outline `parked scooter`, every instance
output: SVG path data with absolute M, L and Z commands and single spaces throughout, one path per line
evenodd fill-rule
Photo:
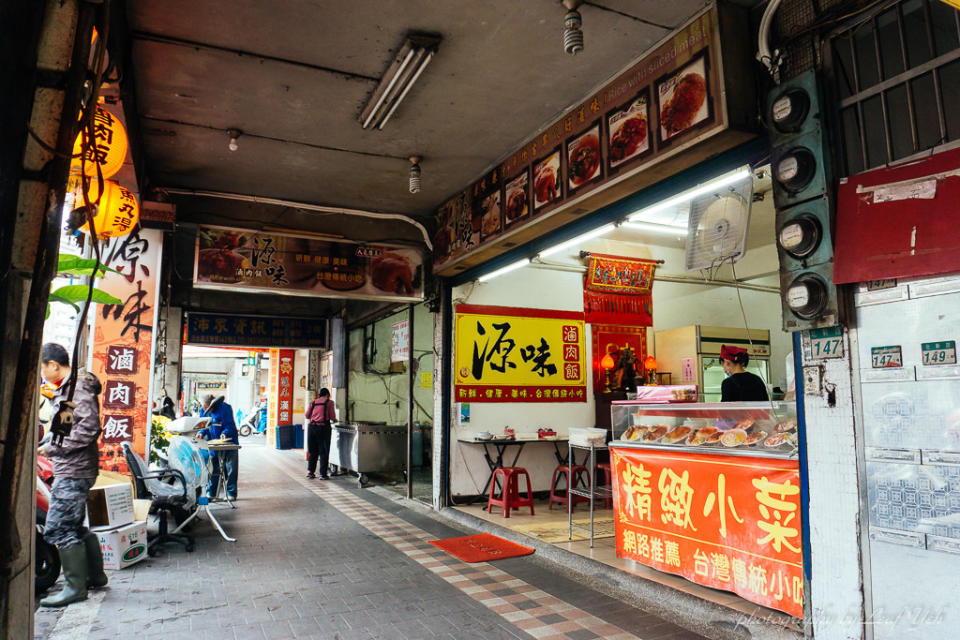
M 38 455 L 37 464 L 36 518 L 35 553 L 35 592 L 39 594 L 49 589 L 56 583 L 61 571 L 61 562 L 57 548 L 45 540 L 43 536 L 46 519 L 51 497 L 51 487 L 53 480 L 52 463 L 44 457 Z
M 238 432 L 240 436 L 246 437 L 252 434 L 264 435 L 266 427 L 266 402 L 261 400 L 238 424 Z

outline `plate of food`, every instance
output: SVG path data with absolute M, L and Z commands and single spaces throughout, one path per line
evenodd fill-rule
M 681 441 L 687 438 L 692 431 L 692 428 L 688 426 L 677 426 L 663 436 L 661 442 L 665 444 L 673 444 Z
M 796 431 L 798 423 L 796 418 L 791 418 L 786 420 L 782 421 L 775 425 L 774 430 L 778 433 L 783 433 L 787 432 Z
M 646 434 L 648 427 L 638 425 L 628 427 L 621 437 L 622 440 L 630 441 L 639 440 Z
M 774 448 L 779 447 L 789 440 L 789 434 L 785 433 L 775 433 L 764 440 L 764 446 L 768 448 Z
M 761 430 L 758 430 L 748 434 L 744 443 L 747 446 L 751 446 L 764 439 L 769 434 L 765 431 Z
M 643 437 L 643 442 L 654 442 L 658 440 L 662 437 L 669 431 L 669 427 L 665 426 L 654 426 L 649 429 Z
M 742 429 L 733 428 L 723 433 L 720 439 L 721 444 L 727 447 L 737 447 L 743 445 L 747 439 L 747 433 Z
M 698 446 L 707 443 L 710 437 L 714 435 L 723 435 L 714 427 L 704 427 L 689 435 L 687 440 L 687 444 L 693 446 Z

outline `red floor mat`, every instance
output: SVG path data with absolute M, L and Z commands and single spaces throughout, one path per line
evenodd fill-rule
M 510 541 L 487 533 L 477 535 L 430 541 L 431 544 L 466 562 L 474 563 L 527 555 L 532 554 L 534 549 Z

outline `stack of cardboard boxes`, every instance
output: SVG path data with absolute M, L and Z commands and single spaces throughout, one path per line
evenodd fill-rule
M 128 567 L 144 559 L 147 555 L 147 541 L 146 512 L 136 514 L 131 481 L 127 476 L 106 471 L 101 471 L 96 483 L 91 490 L 88 501 L 88 510 L 89 527 L 99 538 L 105 568 L 118 570 Z

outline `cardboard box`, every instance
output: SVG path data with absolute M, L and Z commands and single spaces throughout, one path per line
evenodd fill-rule
M 146 499 L 133 499 L 134 515 L 134 521 L 148 520 L 149 510 L 153 501 Z
M 133 504 L 132 484 L 128 481 L 123 483 L 94 486 L 90 492 L 87 505 L 88 509 L 89 527 L 93 528 L 97 527 L 112 528 L 133 522 L 135 518 Z
M 94 530 L 99 539 L 103 560 L 104 568 L 117 570 L 126 568 L 144 559 L 147 555 L 147 532 L 146 521 L 139 521 L 113 528 Z

